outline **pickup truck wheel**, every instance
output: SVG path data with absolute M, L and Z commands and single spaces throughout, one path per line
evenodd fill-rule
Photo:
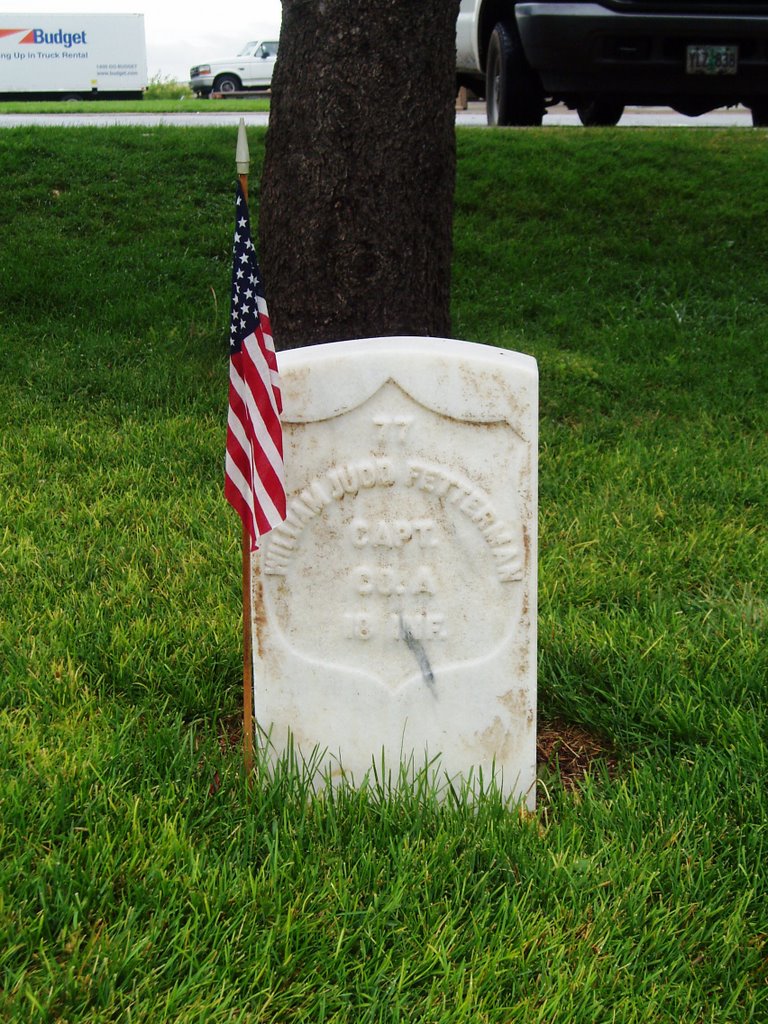
M 214 92 L 231 93 L 241 90 L 241 84 L 238 78 L 233 75 L 222 75 L 214 80 L 213 89 Z
M 544 93 L 538 77 L 528 64 L 516 31 L 504 22 L 499 22 L 495 26 L 490 38 L 486 71 L 486 89 L 487 121 L 491 125 L 541 126 L 544 112 Z
M 768 126 L 768 101 L 754 102 L 751 107 L 752 123 L 754 127 L 764 127 Z
M 617 125 L 624 111 L 624 105 L 618 101 L 607 99 L 595 99 L 577 106 L 577 113 L 583 126 L 613 126 Z

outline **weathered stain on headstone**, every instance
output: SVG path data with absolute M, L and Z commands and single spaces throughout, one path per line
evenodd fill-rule
M 418 768 L 430 761 L 438 779 L 495 778 L 505 792 L 533 803 L 535 778 L 537 485 L 537 373 L 534 359 L 504 350 L 446 339 L 388 338 L 337 343 L 283 353 L 279 358 L 285 408 L 283 417 L 288 503 L 288 519 L 265 537 L 254 573 L 254 707 L 259 728 L 279 752 L 292 739 L 305 756 L 324 750 L 324 764 L 358 784 L 374 763 L 398 774 L 401 761 Z

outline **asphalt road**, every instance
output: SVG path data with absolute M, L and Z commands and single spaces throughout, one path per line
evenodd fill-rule
M 751 127 L 751 112 L 742 107 L 732 108 L 722 108 L 697 117 L 688 117 L 665 107 L 650 108 L 626 107 L 618 127 Z M 543 125 L 581 125 L 576 112 L 569 110 L 564 105 L 558 105 L 545 114 Z M 457 124 L 486 124 L 485 103 L 470 103 L 466 112 L 457 112 Z
M 0 114 L 0 127 L 12 128 L 27 125 L 64 126 L 105 126 L 122 125 L 155 126 L 164 125 L 187 126 L 236 126 L 242 116 L 247 125 L 267 125 L 269 113 L 224 112 L 206 113 L 140 114 L 77 114 L 64 112 L 60 114 Z M 693 118 L 678 114 L 668 108 L 629 108 L 625 112 L 618 127 L 675 127 L 679 126 L 700 127 L 751 127 L 751 113 L 744 108 L 722 109 Z M 486 126 L 485 107 L 483 103 L 470 103 L 467 111 L 457 111 L 456 123 L 460 125 Z M 578 115 L 564 107 L 556 107 L 545 115 L 543 125 L 579 125 Z

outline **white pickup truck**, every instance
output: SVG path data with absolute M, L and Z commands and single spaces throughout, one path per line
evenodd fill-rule
M 270 86 L 278 49 L 278 40 L 249 41 L 236 56 L 200 64 L 191 68 L 189 85 L 193 92 L 200 97 L 209 96 L 212 92 L 226 94 L 252 90 L 267 90 Z
M 768 125 L 768 0 L 537 0 L 461 0 L 457 29 L 457 81 L 486 99 L 489 124 L 539 125 L 547 106 L 559 102 L 576 109 L 584 125 L 617 124 L 626 105 L 666 105 L 692 117 L 716 108 L 741 103 L 751 108 L 754 125 Z

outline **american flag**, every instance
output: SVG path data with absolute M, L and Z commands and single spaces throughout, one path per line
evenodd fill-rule
M 236 221 L 234 237 L 231 310 L 229 407 L 226 445 L 225 496 L 241 518 L 250 538 L 250 549 L 256 551 L 258 538 L 280 523 L 286 514 L 282 434 L 279 416 L 282 405 L 277 363 L 265 298 L 250 229 L 246 198 L 238 183 L 236 202 Z

